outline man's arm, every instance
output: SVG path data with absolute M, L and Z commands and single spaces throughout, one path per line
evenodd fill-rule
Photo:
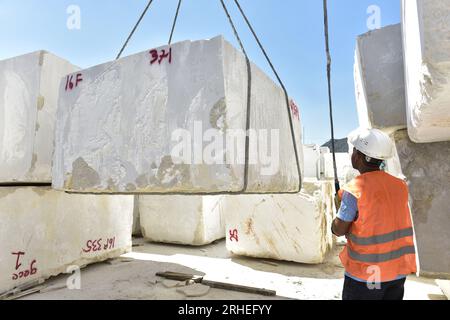
M 358 210 L 357 203 L 357 199 L 351 194 L 345 191 L 342 196 L 342 201 L 339 210 L 335 219 L 332 224 L 332 230 L 333 234 L 339 237 L 347 235 L 353 222 L 357 219 Z
M 339 237 L 347 235 L 349 233 L 350 227 L 353 222 L 346 222 L 336 217 L 332 224 L 332 230 L 333 234 Z

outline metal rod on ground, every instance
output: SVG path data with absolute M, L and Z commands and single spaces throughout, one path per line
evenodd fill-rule
M 210 287 L 219 289 L 258 294 L 266 296 L 276 296 L 276 291 L 263 288 L 253 287 L 215 281 L 208 280 L 204 280 L 204 276 L 174 272 L 166 271 L 168 272 L 157 272 L 156 275 L 157 276 L 172 280 L 179 281 L 187 281 L 192 280 L 193 282 L 202 284 Z
M 333 112 L 332 101 L 331 78 L 331 57 L 329 44 L 328 21 L 328 17 L 327 0 L 323 0 L 324 20 L 325 42 L 327 58 L 327 75 L 328 89 L 329 109 L 331 132 L 332 153 L 333 159 L 333 167 L 334 171 L 335 183 L 336 192 L 340 191 L 340 188 L 337 171 L 336 157 L 335 146 L 334 129 Z

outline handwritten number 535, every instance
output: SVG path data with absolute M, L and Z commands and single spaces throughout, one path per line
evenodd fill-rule
M 95 240 L 88 240 L 86 244 L 86 248 L 82 248 L 83 252 L 87 253 L 92 252 L 97 252 L 103 250 L 113 249 L 115 246 L 115 237 L 113 238 L 107 239 L 105 244 L 102 244 L 102 238 Z

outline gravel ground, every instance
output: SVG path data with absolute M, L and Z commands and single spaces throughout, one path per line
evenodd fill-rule
M 128 299 L 185 300 L 193 299 L 224 300 L 262 300 L 275 299 L 336 300 L 341 299 L 344 271 L 338 258 L 339 246 L 329 254 L 325 263 L 320 265 L 309 265 L 271 260 L 264 260 L 230 255 L 226 250 L 224 241 L 219 241 L 207 246 L 195 247 L 164 244 L 147 243 L 140 239 L 134 239 L 133 252 L 116 259 L 88 266 L 81 270 L 81 290 L 70 290 L 64 287 L 71 275 L 62 275 L 47 280 L 44 285 L 56 289 L 30 295 L 21 298 L 31 300 L 50 299 L 61 300 L 65 299 L 76 300 L 124 300 Z M 164 279 L 154 276 L 157 271 L 173 271 L 203 275 L 204 279 L 260 287 L 277 291 L 277 295 L 272 297 L 234 291 L 211 288 L 205 295 L 198 297 L 187 297 L 177 288 L 167 288 L 163 283 Z M 442 300 L 446 299 L 433 279 L 418 278 L 414 276 L 408 278 L 405 288 L 405 299 L 424 300 Z

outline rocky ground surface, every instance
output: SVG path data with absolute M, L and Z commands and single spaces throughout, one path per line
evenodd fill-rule
M 71 275 L 62 275 L 47 280 L 44 285 L 48 290 L 20 298 L 33 300 L 44 299 L 69 299 L 73 300 L 86 299 L 105 299 L 122 300 L 133 299 L 185 300 L 196 299 L 221 300 L 306 299 L 341 300 L 344 271 L 337 256 L 342 247 L 338 247 L 330 253 L 325 263 L 320 265 L 309 265 L 271 260 L 264 260 L 230 255 L 226 250 L 224 240 L 202 247 L 195 247 L 148 243 L 139 238 L 133 241 L 133 252 L 116 259 L 88 266 L 81 270 L 80 290 L 69 290 L 65 285 L 72 280 Z M 201 285 L 184 286 L 176 281 L 168 281 L 154 274 L 161 271 L 171 271 L 203 275 L 205 280 L 217 281 L 275 290 L 277 294 L 272 297 L 255 294 L 206 287 Z M 414 276 L 408 278 L 405 288 L 405 300 L 445 300 L 445 297 L 433 279 L 418 278 Z

